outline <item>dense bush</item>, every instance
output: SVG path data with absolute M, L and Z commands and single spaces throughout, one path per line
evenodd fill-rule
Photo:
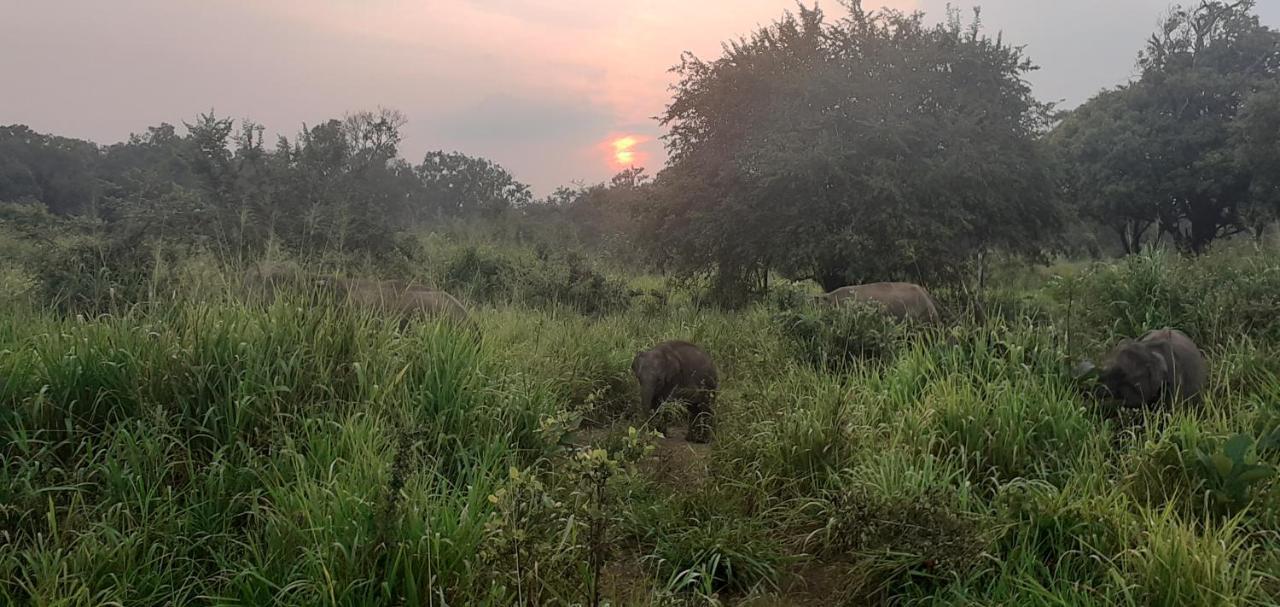
M 472 246 L 459 249 L 445 267 L 443 276 L 446 288 L 452 291 L 463 293 L 472 298 L 484 301 L 495 301 L 510 292 L 511 285 L 519 279 L 511 261 L 490 249 Z
M 67 246 L 47 250 L 40 263 L 37 278 L 41 282 L 40 296 L 43 301 L 50 302 L 64 311 L 94 314 L 117 311 L 152 298 L 158 292 L 175 288 L 176 266 L 181 254 L 174 246 L 159 240 L 145 238 L 141 233 L 125 237 L 86 238 Z
M 1078 326 L 1113 335 L 1137 336 L 1148 330 L 1169 326 L 1181 329 L 1203 346 L 1220 345 L 1240 336 L 1250 336 L 1270 341 L 1280 339 L 1280 262 L 1280 256 L 1264 251 L 1249 253 L 1243 245 L 1197 258 L 1185 258 L 1159 252 L 1150 252 L 1125 258 L 1117 263 L 1098 264 L 1076 281 L 1065 281 L 1056 288 L 1059 301 L 1072 297 L 1077 305 Z
M 630 294 L 625 285 L 594 270 L 580 254 L 566 251 L 558 254 L 528 255 L 519 250 L 500 250 L 487 247 L 465 246 L 458 249 L 445 265 L 444 278 L 446 287 L 478 300 L 493 303 L 522 303 L 534 306 L 565 306 L 585 314 L 596 315 L 623 309 L 630 305 Z
M 892 319 L 877 305 L 855 302 L 848 302 L 837 307 L 804 306 L 781 311 L 775 315 L 774 321 L 791 344 L 794 355 L 812 364 L 834 369 L 842 368 L 858 360 L 879 360 L 891 356 L 906 333 L 905 327 Z

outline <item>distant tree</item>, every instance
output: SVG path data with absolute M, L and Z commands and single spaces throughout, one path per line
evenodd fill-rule
M 1206 1 L 1192 8 L 1176 7 L 1139 56 L 1142 75 L 1136 82 L 1099 95 L 1069 116 L 1051 137 L 1067 160 L 1068 190 L 1082 211 L 1121 233 L 1127 252 L 1138 248 L 1149 224 L 1166 234 L 1184 251 L 1200 254 L 1216 239 L 1246 231 L 1266 207 L 1266 149 L 1276 141 L 1276 134 L 1263 132 L 1274 98 L 1269 95 L 1280 72 L 1280 33 L 1259 24 L 1252 0 L 1232 2 Z M 1258 132 L 1238 124 L 1242 119 L 1257 122 Z
M 235 127 L 234 121 L 228 118 L 220 118 L 212 112 L 199 115 L 194 124 L 185 124 L 191 144 L 189 162 L 193 172 L 201 179 L 205 188 L 220 206 L 228 206 L 234 195 L 233 191 L 235 180 L 232 163 L 231 136 Z
M 96 172 L 102 154 L 97 146 L 89 142 L 37 133 L 22 125 L 0 126 L 0 202 L 35 201 L 43 203 L 51 212 L 61 215 L 81 214 L 91 211 L 99 194 Z
M 671 161 L 658 177 L 655 203 L 647 206 L 645 241 L 678 272 L 714 272 L 722 289 L 760 287 L 771 268 L 795 278 L 812 278 L 828 289 L 855 282 L 896 279 L 947 280 L 958 278 L 964 264 L 989 249 L 1036 254 L 1059 224 L 1045 156 L 1036 138 L 1047 128 L 1048 107 L 1034 100 L 1023 76 L 1033 68 L 1017 48 L 981 35 L 976 22 L 965 28 L 954 11 L 945 25 L 925 26 L 922 14 L 865 11 L 853 0 L 844 19 L 828 24 L 819 9 L 805 9 L 726 47 L 724 56 L 710 63 L 687 54 L 676 70 L 681 79 L 661 122 L 671 129 L 666 141 Z
M 423 200 L 418 211 L 437 216 L 482 216 L 493 217 L 509 209 L 520 207 L 531 203 L 533 199 L 529 187 L 518 181 L 502 167 L 488 160 L 457 153 L 435 151 L 427 154 L 415 171 L 423 187 Z
M 1260 237 L 1267 224 L 1274 222 L 1280 215 L 1280 78 L 1263 86 L 1246 100 L 1236 123 L 1234 135 L 1237 146 L 1237 161 L 1240 165 L 1240 170 L 1252 175 L 1250 195 L 1254 204 L 1246 215 L 1253 231 Z
M 1150 132 L 1141 124 L 1140 109 L 1129 103 L 1127 86 L 1111 91 L 1105 91 L 1067 116 L 1048 138 L 1062 159 L 1064 198 L 1074 204 L 1082 216 L 1111 231 L 1117 238 L 1123 252 L 1127 254 L 1137 253 L 1160 230 L 1157 209 L 1164 194 L 1160 189 L 1161 182 L 1150 161 L 1149 146 Z
M 115 182 L 127 176 L 137 177 L 141 173 L 147 173 L 151 179 L 171 181 L 190 188 L 199 187 L 199 180 L 191 168 L 190 140 L 178 134 L 174 125 L 163 123 L 149 128 L 145 133 L 131 135 L 127 141 L 107 146 L 100 167 L 99 175 L 104 181 Z
M 379 107 L 377 111 L 361 111 L 349 114 L 343 119 L 343 129 L 348 139 L 348 144 L 355 162 L 367 165 L 384 164 L 388 161 L 397 158 L 398 148 L 402 138 L 401 130 L 407 123 L 407 119 L 400 111 Z
M 285 190 L 274 196 L 276 210 L 292 219 L 293 240 L 305 251 L 325 250 L 364 251 L 379 255 L 390 253 L 394 243 L 388 236 L 400 231 L 409 201 L 418 184 L 410 166 L 396 156 L 403 121 L 396 113 L 382 109 L 378 114 L 365 112 L 350 115 L 344 120 L 331 120 L 303 130 L 293 145 L 283 142 L 274 155 L 274 169 L 284 173 Z
M 127 141 L 100 148 L 92 143 L 39 134 L 23 126 L 0 127 L 0 202 L 14 202 L 23 210 L 36 203 L 53 214 L 94 216 L 108 238 L 117 236 L 132 244 L 154 238 L 213 249 L 227 257 L 241 259 L 275 241 L 304 255 L 337 253 L 403 259 L 404 239 L 395 238 L 418 221 L 442 215 L 490 214 L 531 202 L 529 189 L 491 161 L 454 154 L 433 154 L 417 169 L 398 156 L 406 117 L 398 111 L 380 108 L 304 126 L 295 138 L 279 137 L 274 150 L 266 147 L 264 126 L 248 120 L 236 121 L 208 112 L 179 127 L 164 123 L 130 136 Z
M 641 258 L 636 253 L 640 236 L 636 228 L 636 217 L 642 213 L 646 204 L 652 201 L 653 193 L 653 182 L 643 168 L 629 168 L 614 175 L 608 183 L 579 189 L 573 199 L 563 207 L 567 221 L 573 226 L 578 240 L 582 245 L 610 255 L 617 259 L 632 262 Z

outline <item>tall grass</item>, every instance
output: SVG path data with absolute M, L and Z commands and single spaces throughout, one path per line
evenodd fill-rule
M 160 295 L 93 317 L 17 302 L 0 319 L 0 604 L 431 605 L 590 604 L 597 593 L 617 604 L 718 604 L 782 596 L 798 604 L 1263 605 L 1280 601 L 1278 480 L 1253 480 L 1222 503 L 1224 477 L 1203 467 L 1234 435 L 1248 435 L 1248 465 L 1279 466 L 1280 370 L 1275 361 L 1275 323 L 1253 308 L 1275 300 L 1275 262 L 1267 258 L 1179 260 L 1153 255 L 1084 270 L 1072 280 L 1070 320 L 1063 281 L 1019 285 L 1019 300 L 999 314 L 965 316 L 939 331 L 904 330 L 862 316 L 852 321 L 777 315 L 776 301 L 730 312 L 700 306 L 698 297 L 642 276 L 649 303 L 600 310 L 506 293 L 472 309 L 477 331 L 423 321 L 405 328 L 370 311 L 321 304 L 299 293 L 267 305 L 242 301 L 233 279 L 205 265 L 191 288 L 146 289 Z M 1077 354 L 1165 323 L 1185 328 L 1204 344 L 1214 374 L 1204 404 L 1115 416 L 1076 388 L 1067 372 Z M 705 451 L 627 431 L 643 422 L 629 365 L 634 352 L 670 338 L 702 344 L 721 369 L 715 442 Z M 593 446 L 571 444 L 579 426 L 599 426 Z M 682 466 L 678 476 L 652 472 Z

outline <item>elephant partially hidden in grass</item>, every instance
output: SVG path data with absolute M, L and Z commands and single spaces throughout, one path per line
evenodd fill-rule
M 652 411 L 668 400 L 680 400 L 688 406 L 689 424 L 686 439 L 692 442 L 709 442 L 713 421 L 712 409 L 718 388 L 718 372 L 709 355 L 697 346 L 683 341 L 669 341 L 660 344 L 649 350 L 638 352 L 633 359 L 632 370 L 640 385 L 642 409 Z
M 817 297 L 822 302 L 833 305 L 837 305 L 845 301 L 858 301 L 878 304 L 889 314 L 900 320 L 909 320 L 931 324 L 939 323 L 940 317 L 937 304 L 927 290 L 917 284 L 898 282 L 879 282 L 866 284 L 842 287 Z
M 1097 392 L 1100 396 L 1119 400 L 1131 407 L 1154 404 L 1158 402 L 1171 403 L 1180 400 L 1198 401 L 1206 384 L 1208 370 L 1204 356 L 1193 341 L 1186 335 L 1178 330 L 1168 328 L 1150 331 L 1137 340 L 1124 339 L 1110 351 L 1100 368 L 1087 361 L 1077 366 L 1075 373 L 1078 378 L 1093 377 L 1096 381 Z
M 316 284 L 323 289 L 332 289 L 333 293 L 354 304 L 387 312 L 399 317 L 403 323 L 416 316 L 431 317 L 442 317 L 460 323 L 468 322 L 469 315 L 465 307 L 449 293 L 396 280 L 381 280 L 324 276 L 316 279 Z
M 403 325 L 415 317 L 443 317 L 459 323 L 468 322 L 469 315 L 465 307 L 449 293 L 396 280 L 381 280 L 312 275 L 280 266 L 267 266 L 250 268 L 245 277 L 246 287 L 253 294 L 264 297 L 268 301 L 274 300 L 277 290 L 285 288 L 346 302 L 392 314 L 398 317 Z

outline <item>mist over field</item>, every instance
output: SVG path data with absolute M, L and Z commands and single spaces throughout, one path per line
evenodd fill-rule
M 1276 605 L 1280 598 L 1280 12 L 1256 1 L 1042 3 L 993 0 L 979 9 L 936 2 L 781 4 L 764 0 L 606 7 L 575 1 L 168 4 L 134 0 L 111 4 L 19 5 L 0 10 L 0 66 L 16 85 L 0 101 L 0 605 Z

